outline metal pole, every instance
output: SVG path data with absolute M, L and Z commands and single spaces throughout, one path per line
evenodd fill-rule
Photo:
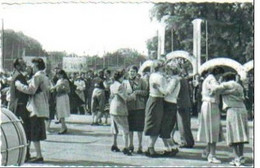
M 161 49 L 161 40 L 159 30 L 157 30 L 157 36 L 158 40 L 157 49 L 157 59 L 160 59 Z
M 173 27 L 171 30 L 171 50 L 173 53 Z
M 117 67 L 118 69 L 119 58 L 118 57 L 118 53 L 117 55 Z
M 103 70 L 105 68 L 106 64 L 106 59 L 104 55 L 103 57 Z
M 4 21 L 2 18 L 2 25 L 1 40 L 1 48 L 2 46 L 1 51 L 0 58 L 1 56 L 0 60 L 1 58 L 0 63 L 0 71 L 4 71 L 4 66 L 3 68 L 4 64 L 3 61 L 4 63 Z
M 197 31 L 196 26 L 196 20 L 194 20 L 192 21 L 193 27 L 193 55 L 196 59 L 196 64 L 194 65 L 196 65 L 193 71 L 194 71 L 194 74 L 198 73 L 198 60 L 197 62 L 198 59 L 197 54 L 198 56 L 197 51 L 197 36 L 196 29 Z
M 97 59 L 96 61 L 97 56 L 96 54 L 95 59 L 95 71 L 96 69 L 97 64 L 96 66 L 97 63 Z
M 105 55 L 105 50 L 103 50 L 103 70 L 105 67 L 105 60 L 106 62 Z
M 206 61 L 208 61 L 208 28 L 207 19 L 206 21 L 206 25 L 205 23 L 206 29 Z

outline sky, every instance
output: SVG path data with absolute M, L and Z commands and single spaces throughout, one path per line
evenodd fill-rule
M 65 4 L 17 5 L 8 5 L 4 6 L 3 11 L 4 25 L 5 29 L 12 29 L 15 31 L 21 31 L 26 35 L 38 40 L 46 51 L 65 51 L 68 53 L 75 53 L 79 55 L 92 55 L 97 54 L 101 56 L 106 52 L 112 52 L 120 48 L 132 48 L 143 54 L 147 55 L 146 42 L 148 39 L 156 35 L 157 25 L 158 25 L 155 21 L 151 22 L 149 15 L 150 15 L 149 11 L 153 5 L 152 3 L 146 3 L 132 4 L 128 3 L 122 4 L 103 4 L 101 3 L 97 4 L 90 3 L 86 4 Z

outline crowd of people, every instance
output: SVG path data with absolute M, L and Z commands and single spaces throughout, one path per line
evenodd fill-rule
M 121 152 L 130 157 L 134 151 L 133 135 L 136 131 L 138 139 L 138 147 L 136 151 L 139 155 L 143 153 L 148 157 L 173 157 L 179 152 L 179 148 L 191 148 L 195 145 L 191 127 L 191 109 L 199 112 L 199 126 L 196 140 L 205 143 L 205 149 L 202 153 L 202 157 L 207 159 L 211 163 L 222 163 L 216 156 L 216 144 L 224 139 L 221 123 L 221 115 L 220 110 L 226 110 L 226 141 L 228 146 L 232 147 L 234 154 L 234 159 L 229 163 L 238 166 L 244 164 L 243 145 L 249 142 L 247 110 L 244 101 L 244 90 L 237 77 L 239 75 L 232 72 L 225 72 L 219 67 L 215 67 L 200 75 L 195 75 L 194 90 L 190 91 L 190 84 L 187 78 L 188 74 L 180 65 L 172 61 L 154 60 L 150 71 L 142 75 L 138 74 L 138 66 L 132 66 L 125 70 L 117 70 L 112 72 L 108 69 L 99 70 L 96 75 L 91 69 L 85 73 L 72 73 L 68 75 L 65 71 L 59 68 L 55 68 L 52 75 L 46 75 L 45 70 L 45 63 L 40 57 L 32 60 L 33 67 L 27 66 L 22 58 L 18 58 L 13 62 L 14 71 L 5 83 L 1 82 L 2 95 L 2 105 L 7 107 L 22 120 L 28 143 L 33 143 L 36 151 L 36 157 L 30 157 L 30 144 L 27 151 L 26 161 L 39 162 L 43 161 L 40 142 L 46 139 L 46 133 L 50 128 L 51 121 L 56 117 L 61 124 L 59 134 L 65 134 L 69 129 L 66 124 L 66 118 L 73 114 L 91 114 L 93 119 L 91 126 L 98 126 L 102 124 L 108 125 L 108 120 L 110 116 L 111 130 L 113 137 L 112 152 L 120 152 L 117 142 L 117 137 L 120 130 L 123 134 L 124 147 Z M 166 149 L 162 153 L 156 152 L 154 147 L 159 136 L 162 140 Z M 143 135 L 149 137 L 149 142 L 147 150 L 143 151 Z M 174 142 L 174 134 L 177 128 L 180 132 L 181 142 Z M 192 101 L 190 95 L 194 93 L 193 99 L 197 101 Z M 195 108 L 193 102 L 197 102 Z

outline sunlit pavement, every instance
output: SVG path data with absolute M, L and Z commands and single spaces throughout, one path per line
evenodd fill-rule
M 48 166 L 95 166 L 93 167 L 102 166 L 150 166 L 182 166 L 186 167 L 193 166 L 217 167 L 221 166 L 226 167 L 235 167 L 228 164 L 232 158 L 232 151 L 230 147 L 227 147 L 225 142 L 217 143 L 217 157 L 223 162 L 220 164 L 212 164 L 207 162 L 207 160 L 201 158 L 201 154 L 205 144 L 196 142 L 194 148 L 190 149 L 180 149 L 180 152 L 175 157 L 163 158 L 149 158 L 142 154 L 136 154 L 137 142 L 137 138 L 135 134 L 134 138 L 135 146 L 135 151 L 132 156 L 126 156 L 121 152 L 117 153 L 111 152 L 112 137 L 110 130 L 110 126 L 91 126 L 91 116 L 87 115 L 71 115 L 67 120 L 68 132 L 67 134 L 61 135 L 57 134 L 61 125 L 60 124 L 56 124 L 52 120 L 51 127 L 51 132 L 47 134 L 47 139 L 41 143 L 43 156 L 45 161 L 40 164 L 25 163 L 21 166 L 41 166 L 39 167 Z M 244 154 L 247 160 L 246 167 L 253 167 L 253 124 L 251 120 L 249 123 L 250 133 L 250 143 L 245 145 Z M 198 123 L 197 118 L 192 118 L 191 122 L 192 126 L 192 130 L 195 140 L 197 131 Z M 155 151 L 163 151 L 163 144 L 161 139 L 157 139 Z M 143 141 L 143 150 L 147 150 L 148 138 L 144 136 Z M 118 137 L 118 145 L 121 150 L 123 146 L 123 142 L 121 134 Z M 175 140 L 179 141 L 179 132 L 177 131 L 175 135 Z M 37 155 L 32 145 L 31 154 L 33 156 Z M 223 119 L 223 127 L 225 131 L 225 122 Z

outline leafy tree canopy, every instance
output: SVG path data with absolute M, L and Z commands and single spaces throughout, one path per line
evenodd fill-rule
M 192 53 L 193 47 L 193 28 L 192 21 L 197 18 L 200 18 L 207 22 L 208 28 L 208 48 L 209 58 L 222 57 L 228 57 L 236 60 L 242 64 L 252 59 L 253 59 L 253 37 L 254 29 L 253 10 L 254 8 L 252 3 L 159 3 L 154 5 L 154 6 L 150 13 L 151 19 L 156 19 L 157 21 L 161 21 L 165 19 L 166 26 L 165 39 L 165 49 L 167 54 L 173 50 L 185 50 Z M 147 41 L 147 47 L 149 52 L 157 50 L 157 37 L 153 37 Z M 205 56 L 206 44 L 205 21 L 202 25 L 202 45 L 202 56 Z
M 3 44 L 4 50 L 3 54 L 4 60 L 4 68 L 7 70 L 11 71 L 12 69 L 12 63 L 15 58 L 21 57 L 24 55 L 22 54 L 29 56 L 46 56 L 48 55 L 46 51 L 43 50 L 41 44 L 36 40 L 30 37 L 25 35 L 21 32 L 15 32 L 14 30 L 8 29 L 6 30 L 4 30 L 3 39 L 4 39 Z
M 92 69 L 111 68 L 109 69 L 125 68 L 131 65 L 135 65 L 139 66 L 140 64 L 146 60 L 146 57 L 143 55 L 139 53 L 134 49 L 126 48 L 122 48 L 115 51 L 116 52 L 111 52 L 105 53 L 103 57 L 100 57 L 96 55 L 94 56 L 87 56 L 88 62 L 88 67 Z

